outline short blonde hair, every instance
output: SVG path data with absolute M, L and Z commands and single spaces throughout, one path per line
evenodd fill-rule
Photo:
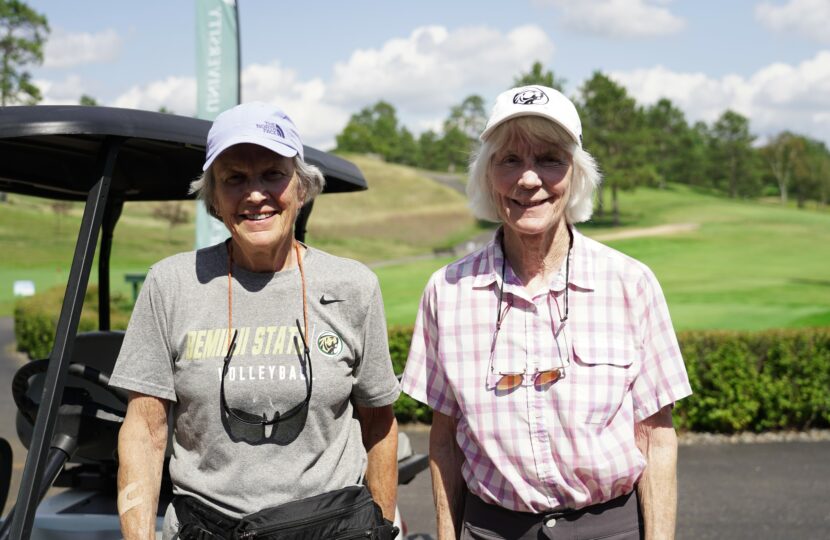
M 321 193 L 325 185 L 325 178 L 321 170 L 316 166 L 306 163 L 299 155 L 295 155 L 292 159 L 299 182 L 304 195 L 304 203 L 308 203 Z M 216 214 L 214 205 L 216 181 L 213 172 L 214 163 L 195 180 L 190 183 L 189 194 L 196 194 L 198 199 L 203 201 L 209 214 L 222 222 L 221 217 Z
M 522 116 L 504 122 L 491 133 L 472 157 L 469 178 L 466 189 L 471 210 L 478 219 L 494 222 L 501 222 L 493 196 L 490 173 L 493 156 L 514 138 L 523 138 L 533 142 L 553 145 L 564 149 L 571 154 L 573 167 L 569 199 L 565 212 L 566 222 L 570 224 L 582 222 L 589 220 L 593 210 L 593 194 L 602 179 L 594 158 L 577 144 L 570 135 L 555 123 L 547 119 L 536 116 Z

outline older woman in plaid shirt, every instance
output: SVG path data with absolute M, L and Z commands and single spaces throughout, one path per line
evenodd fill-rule
M 599 175 L 594 159 L 582 149 L 581 121 L 572 102 L 552 88 L 532 86 L 511 89 L 499 96 L 481 138 L 482 146 L 472 165 L 468 192 L 475 215 L 502 224 L 490 244 L 437 272 L 431 278 L 423 294 L 403 383 L 404 392 L 434 408 L 429 450 L 440 538 L 615 538 L 673 538 L 675 528 L 677 443 L 671 415 L 672 403 L 692 393 L 662 291 L 652 272 L 643 264 L 581 235 L 572 224 L 588 220 Z

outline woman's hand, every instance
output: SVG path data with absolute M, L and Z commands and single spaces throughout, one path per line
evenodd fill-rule
M 159 398 L 131 392 L 126 415 L 118 436 L 118 509 L 123 533 L 126 540 L 155 540 L 156 518 L 163 465 L 168 433 L 167 414 L 169 402 Z
M 398 474 L 397 460 L 398 428 L 392 405 L 381 407 L 357 407 L 361 427 L 363 443 L 367 451 L 368 461 L 366 476 L 366 484 L 374 499 L 382 509 L 384 517 L 390 521 L 394 521 L 395 516 Z

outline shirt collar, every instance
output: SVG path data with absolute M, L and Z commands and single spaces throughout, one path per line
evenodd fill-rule
M 589 244 L 590 240 L 577 231 L 573 225 L 569 225 L 574 237 L 573 246 L 570 253 L 569 281 L 571 285 L 584 290 L 594 290 L 594 274 L 593 261 Z M 486 288 L 494 284 L 500 288 L 502 279 L 502 267 L 504 256 L 502 249 L 502 240 L 503 230 L 500 226 L 486 247 L 481 271 L 476 274 L 473 281 L 473 288 Z M 551 290 L 560 291 L 564 289 L 564 265 L 561 271 L 554 275 L 549 286 Z M 512 283 L 519 282 L 508 263 L 505 269 L 505 276 L 509 290 Z

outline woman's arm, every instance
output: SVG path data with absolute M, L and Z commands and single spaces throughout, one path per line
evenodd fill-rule
M 429 443 L 429 457 L 439 540 L 448 540 L 458 538 L 462 524 L 466 489 L 461 473 L 461 467 L 463 458 L 456 441 L 456 419 L 438 412 L 434 410 Z
M 155 540 L 156 518 L 163 465 L 168 433 L 167 414 L 169 402 L 159 398 L 131 392 L 126 415 L 118 436 L 118 509 L 123 533 L 126 540 Z
M 645 539 L 650 540 L 673 539 L 675 534 L 677 495 L 677 479 L 676 475 L 677 457 L 677 438 L 672 421 L 672 406 L 666 406 L 652 416 L 635 425 L 635 437 L 638 448 L 647 461 L 647 465 L 637 485 L 638 493 L 645 526 Z
M 366 484 L 374 499 L 381 507 L 384 517 L 390 521 L 394 521 L 396 504 L 398 474 L 397 461 L 398 428 L 392 405 L 380 407 L 357 407 L 361 427 L 363 442 L 368 454 L 368 462 L 366 474 Z

